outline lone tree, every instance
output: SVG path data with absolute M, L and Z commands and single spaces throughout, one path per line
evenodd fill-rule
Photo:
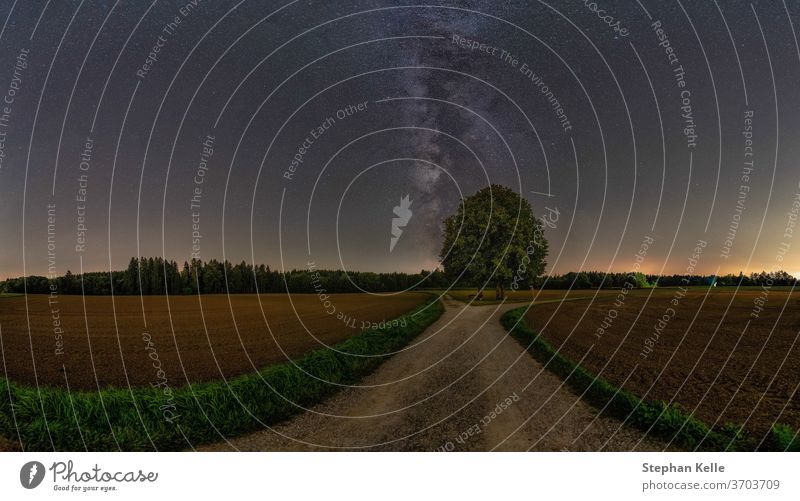
M 444 239 L 440 257 L 445 272 L 450 280 L 460 280 L 480 285 L 479 294 L 487 284 L 494 282 L 497 299 L 504 299 L 506 286 L 510 285 L 512 289 L 529 284 L 544 271 L 548 245 L 543 235 L 543 225 L 533 214 L 530 203 L 508 187 L 491 185 L 462 201 L 456 213 L 446 218 L 444 222 Z

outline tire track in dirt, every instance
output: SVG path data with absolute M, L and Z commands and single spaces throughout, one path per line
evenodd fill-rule
M 275 451 L 284 450 L 332 450 L 424 451 L 441 450 L 472 451 L 501 450 L 515 451 L 534 450 L 598 450 L 605 444 L 604 450 L 633 450 L 644 433 L 628 427 L 616 432 L 620 421 L 606 416 L 597 417 L 598 411 L 582 400 L 558 378 L 525 352 L 523 347 L 506 333 L 499 320 L 503 313 L 519 305 L 471 306 L 446 298 L 444 315 L 417 339 L 415 346 L 392 357 L 355 387 L 347 388 L 309 411 L 275 427 L 198 448 L 204 450 Z M 635 450 L 663 450 L 665 443 L 646 436 Z

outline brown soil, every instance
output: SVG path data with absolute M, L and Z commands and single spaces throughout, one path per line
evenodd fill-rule
M 63 331 L 63 354 L 57 354 L 52 312 L 46 295 L 33 295 L 25 296 L 0 298 L 0 373 L 15 382 L 82 389 L 93 390 L 110 386 L 122 387 L 148 385 L 158 380 L 155 357 L 173 387 L 192 382 L 232 377 L 303 355 L 326 344 L 338 343 L 360 332 L 363 321 L 378 322 L 395 318 L 425 301 L 430 296 L 416 292 L 392 296 L 370 296 L 363 294 L 331 295 L 332 306 L 336 308 L 336 314 L 328 314 L 316 294 L 291 295 L 291 299 L 308 332 L 299 321 L 287 296 L 280 294 L 261 295 L 261 308 L 256 295 L 223 295 L 166 297 L 158 296 L 84 297 L 76 296 L 60 296 L 56 306 Z M 148 352 L 144 333 L 149 333 L 152 345 Z M 347 317 L 337 318 L 337 313 L 344 313 Z
M 636 291 L 625 300 L 611 326 L 598 338 L 596 332 L 613 305 L 613 299 L 603 298 L 593 302 L 579 301 L 538 305 L 528 313 L 529 323 L 552 344 L 573 360 L 584 360 L 583 364 L 594 373 L 648 400 L 674 401 L 708 423 L 745 423 L 748 430 L 763 434 L 777 421 L 800 429 L 800 400 L 796 392 L 800 383 L 800 295 L 777 290 L 770 292 L 768 303 L 757 319 L 750 316 L 760 291 L 751 289 L 734 294 L 732 290 L 718 290 L 711 293 L 702 305 L 705 291 L 692 290 L 674 306 L 672 302 L 678 289 L 656 290 L 648 302 L 646 291 Z M 670 306 L 676 312 L 655 341 L 652 352 L 642 356 L 646 338 L 654 338 L 654 328 Z M 748 329 L 741 335 L 749 320 Z

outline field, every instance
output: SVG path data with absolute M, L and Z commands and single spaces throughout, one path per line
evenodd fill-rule
M 754 301 L 762 295 L 760 290 L 713 289 L 706 298 L 706 289 L 691 289 L 681 298 L 678 289 L 666 289 L 632 291 L 621 305 L 614 306 L 614 298 L 605 296 L 594 301 L 577 301 L 546 303 L 531 309 L 527 315 L 528 323 L 552 345 L 572 360 L 581 362 L 586 369 L 646 400 L 673 402 L 710 425 L 729 423 L 743 424 L 748 432 L 765 433 L 776 423 L 786 424 L 796 429 L 800 428 L 800 401 L 797 390 L 800 383 L 800 345 L 797 341 L 800 330 L 800 294 L 773 289 L 760 313 Z M 607 326 L 597 335 L 604 322 Z M 750 316 L 755 310 L 757 318 Z
M 505 302 L 529 302 L 535 297 L 537 303 L 553 301 L 564 299 L 589 298 L 594 296 L 597 292 L 598 297 L 606 296 L 611 297 L 616 295 L 616 291 L 605 289 L 599 291 L 595 290 L 571 290 L 549 289 L 543 289 L 541 290 L 510 290 L 505 292 L 506 296 Z M 474 305 L 497 304 L 501 302 L 494 299 L 494 289 L 487 288 L 484 292 L 484 298 L 479 301 L 473 301 L 472 297 L 476 294 L 476 289 L 450 289 L 447 294 L 457 300 L 467 302 L 472 302 Z M 434 291 L 441 294 L 444 290 Z
M 190 382 L 207 381 L 251 373 L 266 366 L 297 358 L 313 350 L 338 343 L 359 333 L 364 327 L 395 318 L 426 301 L 431 296 L 421 293 L 407 293 L 393 296 L 368 296 L 364 294 L 331 294 L 331 303 L 324 305 L 316 294 L 295 294 L 290 297 L 280 294 L 257 295 L 152 296 L 116 296 L 60 296 L 55 306 L 63 335 L 54 331 L 53 318 L 47 295 L 28 295 L 27 302 L 24 296 L 0 298 L 0 349 L 4 356 L 0 363 L 0 374 L 20 384 L 91 390 L 109 387 L 148 386 L 165 378 L 171 387 L 180 387 Z

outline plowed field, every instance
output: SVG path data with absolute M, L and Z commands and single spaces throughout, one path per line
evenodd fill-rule
M 761 292 L 753 289 L 733 293 L 732 289 L 711 292 L 707 298 L 704 290 L 691 290 L 675 302 L 678 289 L 658 289 L 648 300 L 647 291 L 632 292 L 618 308 L 611 299 L 543 304 L 534 307 L 527 315 L 530 325 L 543 334 L 546 340 L 574 361 L 582 360 L 587 369 L 645 399 L 676 402 L 709 424 L 730 422 L 745 425 L 747 429 L 758 432 L 767 431 L 775 421 L 800 428 L 800 400 L 797 392 L 800 379 L 800 294 L 781 291 L 771 291 L 763 311 L 757 312 L 755 301 Z M 604 322 L 609 326 L 598 333 Z M 750 316 L 756 310 L 758 317 Z
M 151 385 L 166 380 L 172 388 L 192 382 L 226 378 L 252 372 L 265 366 L 297 358 L 315 349 L 340 342 L 356 334 L 370 323 L 389 321 L 423 303 L 429 296 L 418 292 L 387 296 L 356 294 L 330 295 L 330 302 L 324 302 L 315 294 L 284 295 L 279 294 L 257 295 L 157 296 L 117 296 L 60 296 L 55 304 L 49 304 L 47 295 L 33 295 L 25 296 L 0 298 L 0 374 L 20 383 L 94 390 L 111 386 L 121 387 Z

